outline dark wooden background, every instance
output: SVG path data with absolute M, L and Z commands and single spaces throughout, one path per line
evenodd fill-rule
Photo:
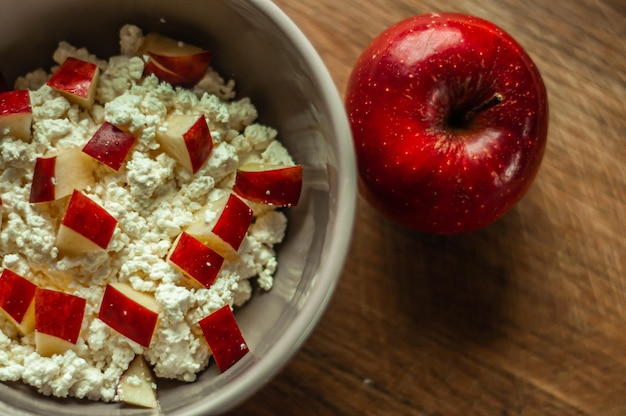
M 503 219 L 481 231 L 457 237 L 441 237 L 410 232 L 382 218 L 360 199 L 353 241 L 341 282 L 325 315 L 302 349 L 278 376 L 231 414 L 236 415 L 559 415 L 626 416 L 626 3 L 622 0 L 467 0 L 275 0 L 312 41 L 330 71 L 342 96 L 353 64 L 366 45 L 387 26 L 412 15 L 433 11 L 458 11 L 477 15 L 496 23 L 516 38 L 535 60 L 548 87 L 551 113 L 549 141 L 542 168 L 527 196 Z

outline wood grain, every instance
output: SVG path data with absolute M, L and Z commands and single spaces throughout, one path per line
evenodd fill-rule
M 342 279 L 327 312 L 303 348 L 278 375 L 232 415 L 573 415 L 626 416 L 626 127 L 626 3 L 620 0 L 523 1 L 472 0 L 463 2 L 424 0 L 275 0 L 297 24 L 319 52 L 343 96 L 350 70 L 363 48 L 387 26 L 412 15 L 432 11 L 456 11 L 474 14 L 495 22 L 516 38 L 535 60 L 547 84 L 551 109 L 549 143 L 540 173 L 526 197 L 500 221 L 480 231 L 457 237 L 432 236 L 408 231 L 382 218 L 360 200 L 353 241 Z

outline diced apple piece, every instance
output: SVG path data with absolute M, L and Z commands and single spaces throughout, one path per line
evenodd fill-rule
M 126 403 L 147 408 L 156 408 L 158 405 L 155 380 L 151 370 L 143 357 L 144 356 L 138 355 L 133 360 L 120 379 L 117 390 L 120 400 Z
M 31 134 L 32 114 L 32 110 L 30 98 L 30 94 L 28 90 L 15 90 L 0 93 L 0 134 L 3 130 L 8 129 L 8 134 L 18 139 L 26 141 L 30 140 Z
M 209 65 L 211 56 L 210 52 L 196 46 L 183 43 L 162 35 L 154 33 L 149 33 L 144 38 L 143 44 L 140 48 L 139 53 L 149 55 L 144 70 L 144 74 L 154 74 L 161 80 L 177 86 L 187 87 L 191 87 L 198 83 L 205 75 Z
M 186 276 L 190 284 L 195 287 L 210 287 L 215 280 L 224 262 L 224 258 L 212 249 L 183 231 L 177 239 L 171 251 L 168 256 L 168 260 Z
M 172 85 L 179 86 L 183 86 L 190 87 L 187 85 L 189 82 L 187 78 L 171 71 L 163 66 L 153 59 L 149 59 L 144 66 L 144 76 L 150 75 L 154 75 L 161 81 L 166 82 Z
M 8 269 L 4 269 L 0 277 L 0 308 L 4 311 L 6 315 L 15 325 L 21 334 L 25 335 L 31 333 L 34 329 L 35 322 L 34 321 L 34 302 L 37 286 L 25 278 Z
M 50 78 L 47 83 L 52 88 L 56 90 L 66 97 L 71 102 L 77 104 L 82 108 L 89 109 L 93 106 L 99 77 L 99 68 L 95 64 L 81 60 L 69 56 L 64 62 Z
M 226 259 L 230 261 L 236 261 L 238 257 L 238 250 L 245 236 L 253 218 L 253 211 L 247 204 L 234 194 L 231 194 L 227 197 L 208 205 L 207 207 L 196 214 L 193 222 L 189 225 L 185 231 L 190 235 L 207 245 Z M 208 222 L 205 220 L 206 214 L 206 210 L 212 210 L 217 212 L 216 219 Z
M 40 355 L 48 357 L 57 354 L 62 354 L 67 350 L 74 347 L 80 334 L 86 303 L 86 299 L 59 291 L 47 289 L 38 288 L 35 293 L 35 336 L 36 350 Z
M 206 74 L 209 64 L 211 55 L 208 51 L 204 51 L 195 55 L 181 56 L 172 56 L 160 55 L 156 53 L 148 53 L 150 61 L 156 63 L 158 67 L 163 68 L 164 72 L 154 73 L 160 80 L 167 82 L 175 86 L 190 88 L 197 84 Z M 151 71 L 151 66 L 146 64 L 147 71 Z
M 230 245 L 235 251 L 238 250 L 243 240 L 252 221 L 254 213 L 248 205 L 234 194 L 230 194 L 225 206 L 215 225 L 212 229 L 213 233 Z
M 42 157 L 36 159 L 34 169 L 33 178 L 29 200 L 30 203 L 34 203 L 47 202 L 55 200 L 57 195 L 56 188 L 57 181 L 56 178 L 56 156 L 52 156 L 50 157 Z
M 300 197 L 302 186 L 302 165 L 286 166 L 280 166 L 251 163 L 243 166 L 238 169 L 236 176 L 233 190 L 240 196 L 253 202 L 277 206 L 296 206 Z
M 223 372 L 230 368 L 249 352 L 249 348 L 243 337 L 230 306 L 225 305 L 199 321 L 199 324 L 217 365 L 221 372 Z
M 80 191 L 75 190 L 71 197 L 56 238 L 56 245 L 61 253 L 67 255 L 73 255 L 102 250 L 107 248 L 111 240 L 118 221 L 103 208 Z
M 209 157 L 213 147 L 213 141 L 204 115 L 196 116 L 190 115 L 172 114 L 166 120 L 165 126 L 157 130 L 156 139 L 162 147 L 164 151 L 175 159 L 186 169 L 195 174 L 204 164 Z
M 136 140 L 133 135 L 120 129 L 114 125 L 108 122 L 104 122 L 83 148 L 83 152 L 116 171 L 120 169 Z
M 35 164 L 29 202 L 34 203 L 47 202 L 60 199 L 72 194 L 76 189 L 81 190 L 85 189 L 94 185 L 95 183 L 93 172 L 95 165 L 93 159 L 84 153 L 78 148 L 63 150 L 55 155 L 45 157 L 37 158 Z
M 160 307 L 152 295 L 134 290 L 129 284 L 123 283 L 109 283 L 106 288 L 99 312 L 99 319 L 116 331 L 130 339 L 147 348 L 150 344 L 155 329 L 157 325 Z

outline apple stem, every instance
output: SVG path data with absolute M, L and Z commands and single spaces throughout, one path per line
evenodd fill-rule
M 482 104 L 469 111 L 465 115 L 465 121 L 469 121 L 477 114 L 488 109 L 497 105 L 503 101 L 503 96 L 499 93 L 496 92 L 491 98 Z

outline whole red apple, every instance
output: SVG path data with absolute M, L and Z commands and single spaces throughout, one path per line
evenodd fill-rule
M 546 90 L 538 69 L 526 52 L 512 37 L 492 23 L 476 17 L 451 12 L 415 16 L 395 24 L 376 37 L 358 59 L 349 80 L 346 93 L 346 106 L 353 134 L 362 195 L 383 214 L 401 224 L 419 231 L 440 234 L 456 234 L 481 228 L 500 218 L 522 198 L 535 178 L 545 151 L 548 126 L 548 107 Z

